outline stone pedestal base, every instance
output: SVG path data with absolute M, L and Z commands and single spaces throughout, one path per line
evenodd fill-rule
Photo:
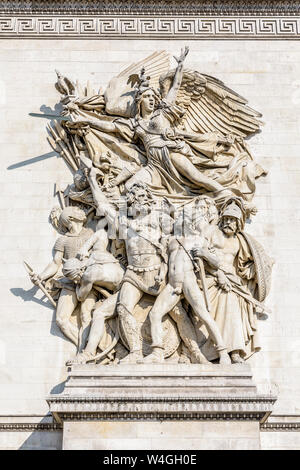
M 259 395 L 253 382 L 250 366 L 244 365 L 223 366 L 219 365 L 185 365 L 164 363 L 156 365 L 126 365 L 109 366 L 87 365 L 72 367 L 63 393 L 48 397 L 50 410 L 57 421 L 64 423 L 63 442 L 63 449 L 142 449 L 146 450 L 155 449 L 260 449 L 259 423 L 264 421 L 270 413 L 276 398 L 272 395 Z
M 259 423 L 254 421 L 237 422 L 233 421 L 176 421 L 117 421 L 85 422 L 73 421 L 64 423 L 63 444 L 63 449 L 68 450 L 167 450 L 236 450 L 241 449 L 260 450 Z

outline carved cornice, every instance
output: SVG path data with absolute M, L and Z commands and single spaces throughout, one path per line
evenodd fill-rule
M 188 414 L 152 413 L 138 413 L 131 416 L 124 417 L 124 414 L 112 413 L 61 413 L 60 418 L 64 421 L 70 421 L 74 420 L 85 421 L 112 421 L 128 419 L 135 420 L 174 420 L 178 421 L 188 419 L 206 421 L 213 421 L 243 420 L 255 420 L 259 421 L 262 417 L 261 413 L 250 414 L 240 413 L 235 414 L 229 413 L 208 413 L 204 415 L 199 413 L 194 414 L 192 417 Z M 61 431 L 64 424 L 55 422 L 53 423 L 0 423 L 0 432 L 24 432 L 45 431 L 50 432 Z M 267 423 L 269 422 L 260 424 L 260 430 L 263 432 L 300 432 L 300 422 L 277 422 Z
M 55 423 L 0 423 L 0 432 L 24 432 L 45 431 L 57 431 L 62 429 L 62 424 L 54 422 Z
M 204 415 L 199 413 L 192 416 L 184 414 L 156 413 L 140 413 L 124 418 L 124 414 L 110 413 L 61 413 L 60 418 L 64 421 L 70 421 L 74 420 L 87 421 L 112 421 L 128 419 L 135 420 L 174 420 L 178 421 L 188 419 L 205 421 L 206 420 L 221 421 L 236 420 L 255 420 L 260 421 L 262 413 L 251 414 L 245 415 L 244 413 L 238 414 L 222 413 L 206 414 Z M 61 431 L 63 428 L 63 423 L 0 423 L 0 432 L 24 432 L 45 431 L 50 432 Z M 263 432 L 300 432 L 300 422 L 276 422 L 268 423 L 260 424 L 260 430 Z
M 5 14 L 19 14 L 23 15 L 40 14 L 80 15 L 99 14 L 113 14 L 130 15 L 134 14 L 143 15 L 160 15 L 164 14 L 169 15 L 236 15 L 240 16 L 255 15 L 300 15 L 300 5 L 298 1 L 280 0 L 182 0 L 152 0 L 145 2 L 141 0 L 50 0 L 21 0 L 17 1 L 9 0 L 0 0 L 0 13 Z
M 293 431 L 300 432 L 300 422 L 297 423 L 293 422 L 273 422 L 271 423 L 262 423 L 260 427 L 261 431 L 272 432 L 289 432 Z
M 52 396 L 47 399 L 53 417 L 59 422 L 67 420 L 159 420 L 177 421 L 182 420 L 247 420 L 263 422 L 269 415 L 277 398 L 270 396 L 238 396 L 234 397 L 190 396 L 175 397 L 161 396 L 119 396 L 107 397 L 91 395 L 87 396 L 58 395 Z
M 102 413 L 98 412 L 94 413 L 85 413 L 76 412 L 72 413 L 59 413 L 59 418 L 63 421 L 143 421 L 196 421 L 255 421 L 261 421 L 263 418 L 265 413 L 262 412 L 258 413 L 200 413 L 164 413 L 160 412 L 146 413 L 137 412 L 115 413 Z
M 116 13 L 108 15 L 83 15 L 71 16 L 70 12 L 66 15 L 41 15 L 31 14 L 15 15 L 1 14 L 0 19 L 0 38 L 75 39 L 169 39 L 187 39 L 191 40 L 204 39 L 300 39 L 300 11 L 298 16 L 196 16 L 192 8 L 188 15 L 163 15 L 159 13 L 151 15 L 128 15 Z
M 181 402 L 193 404 L 200 403 L 209 403 L 213 404 L 222 403 L 239 404 L 237 403 L 262 404 L 274 404 L 277 398 L 277 397 L 271 395 L 259 396 L 254 395 L 252 396 L 236 396 L 232 397 L 222 396 L 218 397 L 206 396 L 180 396 L 172 397 L 161 395 L 163 396 L 148 396 L 144 394 L 140 396 L 117 396 L 109 397 L 92 395 L 86 396 L 65 395 L 52 395 L 47 398 L 47 402 L 52 404 L 55 403 L 106 403 L 110 404 L 148 403 L 181 403 Z

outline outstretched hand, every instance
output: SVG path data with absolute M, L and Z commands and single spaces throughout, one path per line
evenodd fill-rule
M 187 46 L 186 45 L 184 49 L 181 49 L 181 53 L 179 57 L 177 58 L 175 55 L 174 57 L 178 64 L 179 64 L 183 63 L 189 51 L 189 47 Z

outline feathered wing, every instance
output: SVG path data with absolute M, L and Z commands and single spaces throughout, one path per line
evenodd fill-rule
M 165 51 L 159 51 L 152 54 L 146 58 L 138 62 L 132 64 L 122 71 L 118 76 L 113 78 L 109 83 L 105 92 L 106 110 L 108 114 L 124 117 L 132 117 L 134 112 L 135 83 L 134 76 L 138 76 L 138 75 L 143 67 L 145 70 L 145 74 L 150 77 L 149 83 L 154 89 L 159 88 L 159 80 L 160 76 L 166 74 L 169 69 L 170 63 L 170 55 Z M 128 80 L 131 76 L 132 80 Z
M 263 123 L 258 119 L 263 115 L 247 105 L 248 101 L 234 91 L 229 88 L 221 81 L 208 75 L 202 74 L 196 71 L 184 70 L 182 82 L 177 95 L 177 104 L 184 108 L 186 112 L 183 118 L 182 123 L 187 131 L 198 132 L 218 132 L 223 135 L 232 134 L 236 136 L 245 137 L 253 135 L 260 130 Z M 172 83 L 172 78 L 175 71 L 171 71 L 160 78 L 160 83 L 163 89 L 164 83 L 168 85 Z

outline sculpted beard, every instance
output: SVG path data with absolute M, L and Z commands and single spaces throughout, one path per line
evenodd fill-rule
M 146 200 L 141 203 L 138 201 L 134 201 L 132 204 L 132 209 L 133 213 L 148 213 L 151 209 L 151 201 L 147 200 Z
M 222 227 L 223 232 L 225 232 L 227 234 L 232 234 L 236 232 L 236 228 L 237 228 L 236 222 L 223 222 Z

